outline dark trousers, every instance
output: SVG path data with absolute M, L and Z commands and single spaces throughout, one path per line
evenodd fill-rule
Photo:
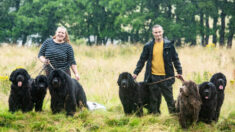
M 172 85 L 168 85 L 170 84 L 166 81 L 161 82 L 156 84 L 154 84 L 149 87 L 150 91 L 150 112 L 156 114 L 161 113 L 160 110 L 161 99 L 161 95 L 163 95 L 167 103 L 169 113 L 174 113 L 175 111 L 174 100 L 173 98 Z M 165 76 L 151 75 L 151 82 L 156 82 L 165 79 Z

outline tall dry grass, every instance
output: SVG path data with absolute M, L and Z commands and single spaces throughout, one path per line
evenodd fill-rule
M 161 107 L 162 115 L 156 119 L 152 116 L 145 116 L 140 124 L 136 117 L 127 118 L 123 117 L 123 112 L 120 101 L 119 102 L 117 80 L 120 73 L 126 71 L 132 73 L 136 66 L 136 64 L 142 51 L 143 45 L 121 45 L 117 46 L 113 45 L 107 46 L 94 46 L 90 47 L 82 45 L 78 46 L 76 45 L 72 45 L 75 53 L 75 57 L 81 79 L 78 81 L 82 84 L 87 95 L 88 100 L 104 104 L 108 110 L 106 114 L 102 113 L 102 114 L 89 115 L 88 118 L 93 118 L 92 123 L 101 125 L 105 129 L 111 129 L 113 124 L 119 123 L 119 119 L 125 125 L 137 124 L 137 129 L 129 128 L 121 128 L 117 127 L 117 130 L 142 130 L 146 131 L 159 130 L 167 130 L 172 131 L 166 125 L 172 126 L 174 130 L 179 128 L 175 123 L 175 120 L 172 121 L 172 117 L 168 113 L 166 104 L 163 98 Z M 225 93 L 226 94 L 224 104 L 221 113 L 221 119 L 225 119 L 233 111 L 235 111 L 235 84 L 231 84 L 235 78 L 235 48 L 229 49 L 209 48 L 205 48 L 198 46 L 192 47 L 177 48 L 178 53 L 183 69 L 183 75 L 186 80 L 192 80 L 198 83 L 209 80 L 212 75 L 217 72 L 221 72 L 226 75 L 228 82 Z M 37 76 L 43 65 L 38 61 L 37 56 L 40 47 L 25 47 L 5 46 L 0 48 L 0 58 L 1 62 L 0 69 L 0 76 L 8 75 L 16 68 L 20 66 L 26 68 L 31 75 L 33 77 Z M 3 84 L 1 81 L 0 88 L 0 104 L 2 108 L 0 110 L 6 112 L 8 108 L 8 98 L 9 92 L 2 92 L 1 88 L 9 91 L 10 87 L 10 83 Z M 48 92 L 43 107 L 48 112 L 50 112 L 50 97 Z M 178 79 L 173 86 L 174 90 L 174 98 L 176 98 L 178 94 L 178 89 L 181 83 Z M 145 68 L 145 66 L 137 79 L 137 81 L 143 81 Z M 141 128 L 141 123 L 146 121 L 156 123 L 154 124 L 147 125 L 143 128 Z M 166 122 L 166 124 L 157 123 L 155 122 Z M 63 124 L 63 129 L 68 130 Z M 100 122 L 100 120 L 105 122 Z

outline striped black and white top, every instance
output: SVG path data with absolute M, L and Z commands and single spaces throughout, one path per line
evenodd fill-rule
M 60 69 L 64 71 L 68 71 L 71 65 L 76 64 L 74 57 L 74 52 L 71 45 L 67 43 L 55 43 L 51 37 L 50 39 L 48 39 L 43 43 L 38 55 L 38 59 L 40 56 L 44 56 L 45 58 L 50 60 L 50 62 L 55 69 Z M 47 69 L 49 73 L 50 73 L 52 69 L 48 64 Z

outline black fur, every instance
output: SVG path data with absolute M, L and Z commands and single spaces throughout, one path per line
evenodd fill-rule
M 214 84 L 210 82 L 203 82 L 203 83 L 199 85 L 199 91 L 201 98 L 202 102 L 201 109 L 199 115 L 199 121 L 202 121 L 206 123 L 210 123 L 212 122 L 216 112 L 217 102 L 217 92 Z
M 48 85 L 47 81 L 47 77 L 44 75 L 39 75 L 33 80 L 32 84 L 32 88 L 30 92 L 32 97 L 32 101 L 34 105 L 35 109 L 35 111 L 42 111 L 42 107 L 44 98 L 46 94 Z
M 217 102 L 216 113 L 214 119 L 217 122 L 219 118 L 220 112 L 224 99 L 224 91 L 227 83 L 226 76 L 222 73 L 218 73 L 214 74 L 211 78 L 210 81 L 211 82 L 215 85 L 217 92 Z
M 149 111 L 149 91 L 146 83 L 142 82 L 143 83 L 136 83 L 131 74 L 127 72 L 124 72 L 120 74 L 117 82 L 119 86 L 119 95 L 125 114 L 130 114 L 135 113 L 139 116 L 142 116 L 143 114 L 143 107 L 147 108 Z
M 88 108 L 87 105 L 87 101 L 85 93 L 80 83 L 76 80 L 71 78 L 71 77 L 61 70 L 53 70 L 50 74 L 48 78 L 50 95 L 51 95 L 51 108 L 53 113 L 55 113 L 60 112 L 64 107 L 67 113 L 65 114 L 73 116 L 76 111 L 76 106 L 80 108 L 84 107 Z
M 30 80 L 30 76 L 26 70 L 21 68 L 13 71 L 10 76 L 10 81 L 12 82 L 11 87 L 11 89 L 9 99 L 9 110 L 10 112 L 14 112 L 18 110 L 22 110 L 23 112 L 27 112 L 32 110 L 33 108 L 33 106 L 31 98 L 30 91 L 31 87 L 29 82 Z

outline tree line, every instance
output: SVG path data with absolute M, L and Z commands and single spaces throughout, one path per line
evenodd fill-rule
M 211 38 L 213 43 L 230 48 L 232 47 L 232 42 L 234 37 L 235 23 L 235 4 L 234 0 L 0 0 L 0 42 L 15 43 L 21 39 L 25 45 L 28 36 L 35 34 L 39 35 L 34 41 L 41 44 L 44 40 L 53 35 L 58 25 L 64 25 L 68 30 L 72 40 L 83 38 L 87 40 L 87 45 L 98 45 L 105 44 L 109 41 L 119 40 L 123 43 L 127 42 L 134 43 L 144 43 L 152 38 L 151 27 L 155 24 L 159 24 L 163 26 L 165 35 L 171 40 L 175 40 L 177 46 L 182 46 L 184 43 L 191 46 L 199 44 L 204 46 L 209 43 L 209 38 Z

